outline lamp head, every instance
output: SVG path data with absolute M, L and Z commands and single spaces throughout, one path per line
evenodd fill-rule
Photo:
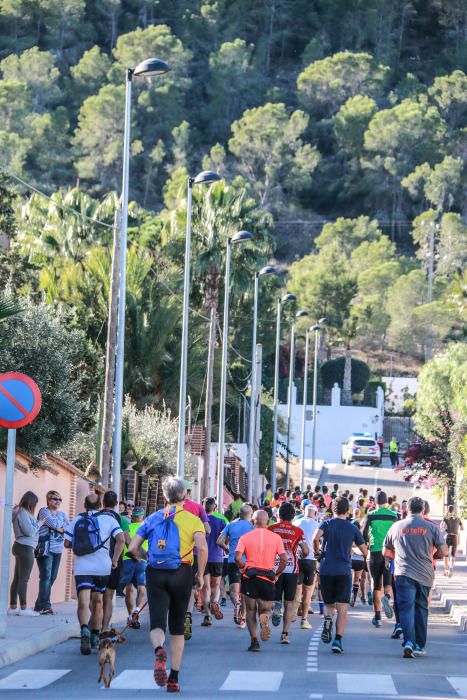
M 298 319 L 309 316 L 309 313 L 305 310 L 301 310 L 296 313 L 296 318 Z
M 248 231 L 244 230 L 241 230 L 234 235 L 231 240 L 232 243 L 239 243 L 246 242 L 253 239 L 253 235 Z
M 323 317 L 318 320 L 318 324 L 325 324 L 327 321 L 327 317 Z
M 193 181 L 193 184 L 207 184 L 218 181 L 222 179 L 217 173 L 211 170 L 205 170 L 197 174 Z
M 281 300 L 282 303 L 292 302 L 296 301 L 297 296 L 291 293 L 288 293 L 284 295 Z
M 310 330 L 315 331 L 315 332 L 320 330 L 320 328 L 319 324 L 314 324 L 316 325 L 312 326 Z
M 278 271 L 276 267 L 272 266 L 269 265 L 264 267 L 259 271 L 258 275 L 261 276 L 273 274 L 278 274 Z
M 171 70 L 170 66 L 165 62 L 157 58 L 150 58 L 141 62 L 137 65 L 133 71 L 134 76 L 150 77 L 165 74 Z

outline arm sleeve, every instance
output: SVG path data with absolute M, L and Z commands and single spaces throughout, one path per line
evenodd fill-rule
M 39 528 L 39 524 L 36 520 L 37 527 L 33 522 L 21 508 L 18 514 L 18 521 L 21 531 L 25 536 L 30 537 L 36 535 Z
M 48 508 L 43 507 L 39 511 L 38 515 L 38 519 L 44 519 L 44 524 L 48 527 L 52 529 L 56 529 L 57 525 L 57 521 L 59 516 L 52 516 Z
M 203 524 L 209 522 L 206 512 L 203 506 L 200 509 L 199 518 Z M 203 530 L 204 532 L 204 527 Z
M 138 529 L 136 533 L 136 535 L 142 537 L 145 541 L 148 537 L 148 519 L 146 519 Z
M 196 522 L 193 523 L 193 533 L 199 532 L 203 534 L 205 534 L 205 529 L 202 521 L 201 518 L 200 518 L 196 516 L 192 516 L 194 517 Z

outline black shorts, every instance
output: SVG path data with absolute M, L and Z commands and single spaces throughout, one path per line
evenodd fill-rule
M 370 552 L 370 572 L 373 582 L 373 590 L 381 591 L 384 587 L 392 585 L 392 575 L 390 570 L 385 566 L 385 559 L 382 552 Z
M 192 576 L 191 571 L 192 567 L 188 564 L 181 564 L 180 568 L 173 570 L 157 570 L 148 565 L 146 572 L 147 595 L 150 617 L 150 629 L 162 629 L 165 633 L 168 621 L 170 635 L 183 635 L 185 615 L 191 595 L 192 585 Z
M 193 557 L 193 563 L 191 568 L 192 570 L 192 587 L 195 587 L 196 583 L 196 575 L 198 571 L 198 559 L 196 553 Z
M 81 575 L 75 575 L 75 583 L 77 594 L 82 590 L 91 590 L 91 592 L 103 593 L 108 586 L 108 582 L 109 576 Z
M 291 601 L 295 600 L 298 581 L 298 573 L 282 573 L 279 577 L 275 584 L 275 601 L 279 602 L 283 599 L 286 601 Z
M 222 572 L 222 576 L 223 578 L 228 576 L 228 558 L 224 558 L 223 563 Z
M 322 598 L 325 604 L 344 603 L 349 603 L 351 594 L 352 584 L 352 578 L 351 574 L 341 575 L 326 575 L 320 574 L 320 587 Z
M 236 563 L 228 563 L 228 573 L 229 585 L 236 584 L 240 583 L 241 575 L 241 571 Z
M 266 579 L 255 577 L 249 578 L 245 576 L 242 576 L 241 585 L 241 593 L 252 599 L 259 599 L 266 602 L 275 601 L 275 589 L 274 582 Z
M 304 559 L 299 559 L 299 565 L 298 584 L 301 585 L 311 586 L 314 580 L 316 572 L 316 560 Z
M 352 571 L 360 572 L 365 570 L 365 563 L 367 563 L 363 560 L 356 559 L 352 559 L 351 561 Z
M 110 576 L 108 578 L 107 587 L 108 589 L 117 590 L 119 587 L 121 575 L 122 565 L 123 560 L 121 556 L 115 569 L 112 569 Z
M 446 544 L 448 548 L 450 551 L 451 556 L 455 557 L 456 553 L 458 544 L 458 535 L 452 534 L 447 534 L 446 537 Z
M 224 563 L 208 562 L 205 570 L 204 575 L 209 575 L 213 577 L 221 577 L 222 575 L 223 568 L 223 564 Z

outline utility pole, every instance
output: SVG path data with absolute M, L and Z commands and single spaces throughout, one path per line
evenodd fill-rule
M 260 460 L 259 451 L 261 436 L 261 400 L 262 378 L 262 345 L 257 343 L 256 350 L 256 379 L 255 404 L 255 425 L 254 442 L 253 465 L 253 478 L 252 489 L 253 503 L 258 494 L 258 488 Z
M 210 322 L 208 346 L 208 358 L 206 388 L 205 411 L 205 448 L 203 458 L 203 472 L 201 486 L 201 495 L 202 499 L 208 497 L 211 491 L 210 476 L 210 462 L 212 422 L 213 387 L 214 379 L 214 363 L 216 334 L 217 312 L 217 304 L 212 303 L 210 310 Z
M 432 221 L 430 224 L 429 243 L 428 266 L 428 281 L 427 300 L 429 304 L 433 301 L 433 289 L 434 267 L 435 234 L 436 224 Z M 425 361 L 432 359 L 432 330 L 430 325 L 430 327 L 427 334 L 425 346 Z
M 108 318 L 104 395 L 102 428 L 100 445 L 99 466 L 103 487 L 109 488 L 112 434 L 114 413 L 114 398 L 116 347 L 118 312 L 119 268 L 120 250 L 120 242 L 121 210 L 118 204 L 114 215 L 113 240 L 113 246 L 111 276 L 109 295 Z

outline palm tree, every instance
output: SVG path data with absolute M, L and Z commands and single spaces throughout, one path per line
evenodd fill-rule
M 8 297 L 0 296 L 0 323 L 6 320 L 12 316 L 17 314 L 23 311 L 23 309 L 20 305 L 15 299 Z
M 342 335 L 345 345 L 345 358 L 343 384 L 342 399 L 342 405 L 352 405 L 352 392 L 351 388 L 352 380 L 352 360 L 351 345 L 358 333 L 358 321 L 355 316 L 351 316 L 345 320 L 342 327 Z

